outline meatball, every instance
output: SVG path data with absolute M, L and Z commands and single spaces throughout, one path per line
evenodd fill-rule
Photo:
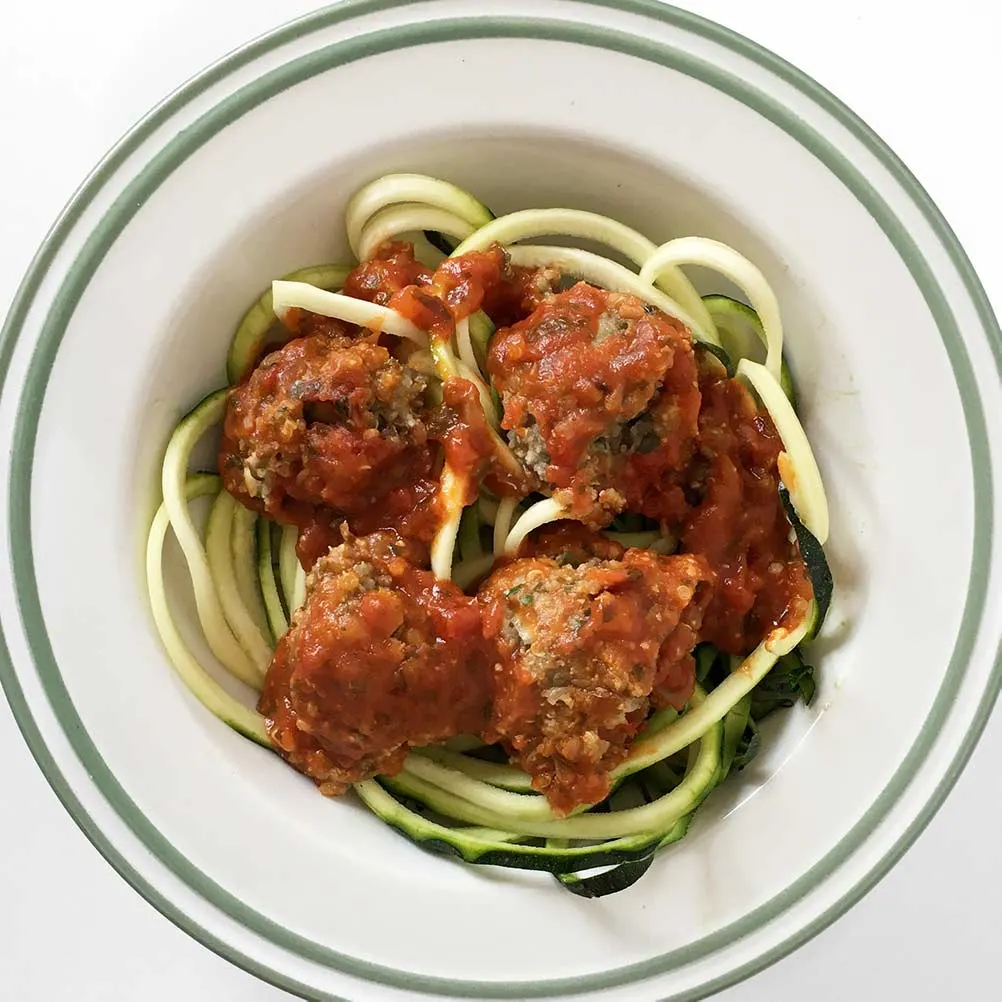
M 599 528 L 624 508 L 660 519 L 676 516 L 685 506 L 683 488 L 673 482 L 691 456 L 696 437 L 700 398 L 695 357 L 689 332 L 677 321 L 631 295 L 612 293 L 580 282 L 567 291 L 548 297 L 524 320 L 494 335 L 487 366 L 504 405 L 504 424 L 512 450 L 541 485 L 546 485 L 574 517 Z
M 327 332 L 298 337 L 265 358 L 246 381 L 229 392 L 219 464 L 225 488 L 244 504 L 279 521 L 305 524 L 319 505 L 346 515 L 363 513 L 391 491 L 411 484 L 427 474 L 428 458 L 425 406 L 426 378 L 394 357 L 372 337 L 352 339 Z
M 694 686 L 694 664 L 691 656 L 713 576 L 704 560 L 695 556 L 666 557 L 645 550 L 628 550 L 620 560 L 590 560 L 575 568 L 544 557 L 518 559 L 496 571 L 481 588 L 478 596 L 485 606 L 485 628 L 497 635 L 501 657 L 494 670 L 492 716 L 486 738 L 504 745 L 513 759 L 533 777 L 533 784 L 560 814 L 601 800 L 610 793 L 610 771 L 626 757 L 629 743 L 654 705 L 684 706 Z
M 364 538 L 350 538 L 321 558 L 307 577 L 307 600 L 294 616 L 292 626 L 279 642 L 259 703 L 273 743 L 289 763 L 313 779 L 325 794 L 338 795 L 353 783 L 380 774 L 392 774 L 401 768 L 409 747 L 440 742 L 459 733 L 481 733 L 489 716 L 488 665 L 479 604 L 452 584 L 436 581 L 431 573 L 414 566 L 421 556 L 416 547 L 393 533 L 376 533 Z

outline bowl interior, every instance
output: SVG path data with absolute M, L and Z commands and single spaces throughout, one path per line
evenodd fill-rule
M 506 981 L 512 968 L 484 928 L 517 929 L 522 942 L 547 939 L 555 949 L 519 955 L 519 979 L 571 976 L 649 959 L 693 943 L 754 911 L 818 862 L 872 804 L 918 734 L 935 696 L 961 620 L 972 547 L 971 467 L 959 390 L 936 326 L 905 265 L 863 206 L 807 150 L 740 102 L 692 78 L 615 53 L 510 38 L 423 46 L 330 69 L 281 92 L 219 130 L 164 178 L 102 259 L 73 314 L 44 392 L 32 486 L 33 545 L 42 608 L 63 681 L 90 736 L 127 795 L 179 853 L 255 912 L 312 941 L 375 963 L 423 973 Z M 759 759 L 702 807 L 689 838 L 664 854 L 641 883 L 621 895 L 587 904 L 557 891 L 548 877 L 470 868 L 422 854 L 351 801 L 326 801 L 309 783 L 211 718 L 176 682 L 151 630 L 142 593 L 141 546 L 153 505 L 163 444 L 178 416 L 222 381 L 226 345 L 240 315 L 271 279 L 303 265 L 347 258 L 342 210 L 357 186 L 389 169 L 429 172 L 467 187 L 498 213 L 531 206 L 572 206 L 606 213 L 661 241 L 684 233 L 715 237 L 736 246 L 764 271 L 779 296 L 804 420 L 826 478 L 832 509 L 830 555 L 839 591 L 825 635 L 815 646 L 821 682 L 815 704 L 770 720 Z M 431 94 L 460 82 L 454 103 L 407 103 L 378 84 L 390 74 L 417 81 Z M 177 614 L 193 632 L 184 571 L 172 548 L 168 565 Z M 621 74 L 636 97 L 628 105 L 612 104 L 604 81 Z M 517 59 L 518 83 L 502 89 L 492 84 Z M 67 484 L 89 488 L 75 493 L 73 519 L 64 518 Z M 917 441 L 937 477 L 910 461 Z M 98 587 L 105 616 L 80 599 Z M 729 291 L 724 284 L 696 275 L 704 291 Z M 937 622 L 942 629 L 918 636 L 914 622 Z M 342 98 L 362 91 L 371 96 L 363 108 Z

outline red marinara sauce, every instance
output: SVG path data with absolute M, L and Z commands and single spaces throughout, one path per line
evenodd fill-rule
M 704 555 L 718 576 L 713 598 L 703 620 L 701 638 L 732 654 L 747 654 L 777 625 L 798 623 L 814 593 L 780 499 L 777 460 L 783 445 L 768 415 L 758 409 L 752 396 L 738 380 L 727 378 L 713 367 L 704 374 L 700 386 L 702 397 L 699 419 L 699 450 L 688 479 L 700 496 L 679 527 L 683 551 Z
M 394 294 L 388 305 L 434 338 L 448 338 L 453 333 L 456 323 L 480 309 L 488 289 L 497 286 L 508 273 L 509 265 L 507 255 L 500 246 L 495 245 L 485 251 L 473 252 L 453 258 L 447 258 L 440 264 L 427 285 L 411 285 Z
M 559 290 L 561 275 L 557 269 L 548 267 L 538 268 L 511 266 L 507 275 L 502 276 L 500 281 L 488 287 L 481 307 L 498 329 L 511 326 L 523 320 L 531 314 L 550 296 Z
M 431 281 L 432 271 L 415 259 L 413 245 L 401 242 L 391 242 L 381 246 L 372 258 L 358 265 L 348 276 L 341 294 L 385 306 L 390 302 L 394 295 L 409 286 L 427 286 Z
M 363 536 L 382 530 L 392 530 L 416 544 L 430 544 L 441 522 L 438 476 L 434 474 L 434 456 L 427 450 L 425 457 L 425 472 L 408 484 L 391 489 L 377 499 L 364 512 L 347 514 L 322 507 L 315 508 L 299 525 L 300 531 L 296 549 L 300 562 L 305 569 L 310 570 L 318 559 L 343 541 L 343 529 L 347 527 L 353 535 Z

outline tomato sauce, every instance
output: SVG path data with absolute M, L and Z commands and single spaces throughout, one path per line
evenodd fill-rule
M 811 586 L 779 497 L 778 457 L 783 446 L 767 414 L 759 412 L 751 395 L 738 380 L 710 374 L 701 382 L 700 451 L 690 475 L 700 495 L 679 525 L 683 550 L 704 555 L 717 574 L 717 585 L 703 624 L 702 638 L 733 654 L 748 654 L 774 626 L 799 620 L 812 596 Z
M 353 535 L 362 536 L 381 530 L 392 530 L 413 543 L 430 544 L 441 522 L 438 478 L 429 474 L 406 485 L 390 490 L 374 501 L 364 512 L 347 514 L 320 507 L 312 509 L 297 522 L 301 532 L 297 543 L 297 555 L 304 568 L 309 571 L 318 559 L 343 541 L 343 529 L 347 528 Z
M 431 270 L 415 259 L 412 245 L 400 242 L 391 242 L 380 247 L 373 258 L 358 265 L 349 275 L 342 290 L 343 295 L 372 302 L 386 307 L 395 295 L 409 286 L 423 287 L 429 285 L 433 274 Z
M 487 288 L 481 308 L 490 318 L 497 329 L 513 326 L 531 315 L 545 300 L 559 289 L 561 275 L 554 269 L 511 266 L 507 276 L 502 276 L 501 280 Z
M 406 317 L 432 337 L 447 338 L 451 336 L 457 323 L 480 309 L 488 289 L 498 284 L 506 273 L 508 266 L 507 254 L 497 245 L 486 251 L 474 252 L 443 260 L 426 286 L 411 285 L 395 293 L 389 301 L 389 306 Z

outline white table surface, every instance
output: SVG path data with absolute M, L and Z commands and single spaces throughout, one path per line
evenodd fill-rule
M 38 243 L 64 202 L 100 156 L 147 109 L 180 82 L 238 44 L 316 5 L 306 0 L 42 0 L 5 4 L 0 40 L 0 306 L 4 310 Z M 798 64 L 862 115 L 902 156 L 944 211 L 973 260 L 997 309 L 1002 309 L 999 100 L 1002 95 L 1002 5 L 992 0 L 765 0 L 680 0 L 680 5 L 741 31 Z M 0 997 L 7 1002 L 228 1002 L 276 1002 L 290 997 L 220 960 L 180 932 L 128 888 L 83 837 L 47 787 L 0 698 Z M 902 862 L 859 906 L 800 951 L 749 981 L 717 996 L 721 1002 L 830 1002 L 884 1000 L 986 1002 L 1002 998 L 997 967 L 1002 932 L 1002 711 L 996 713 L 969 766 L 947 804 Z

